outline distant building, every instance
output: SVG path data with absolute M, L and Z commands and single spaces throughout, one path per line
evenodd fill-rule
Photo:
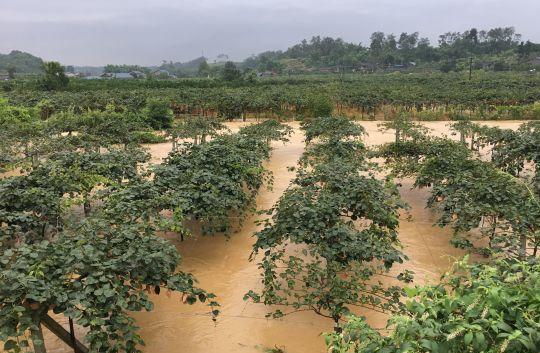
M 266 71 L 262 72 L 258 72 L 257 75 L 259 77 L 273 77 L 277 75 L 275 72 L 271 71 Z
M 170 78 L 171 76 L 171 74 L 166 70 L 162 69 L 158 69 L 153 71 L 149 74 L 153 77 L 158 78 Z
M 94 75 L 89 75 L 89 76 L 84 77 L 85 79 L 89 80 L 102 79 L 106 77 Z
M 127 80 L 139 78 L 144 78 L 145 74 L 139 71 L 131 71 L 133 72 L 129 72 L 107 73 L 103 73 L 102 75 L 98 76 L 88 76 L 85 78 L 90 79 L 97 79 L 98 77 L 102 79 L 116 79 Z
M 146 76 L 146 74 L 140 71 L 132 71 L 128 74 L 132 75 L 135 78 L 145 78 Z
M 0 81 L 5 81 L 10 80 L 10 77 L 8 72 L 4 71 L 0 71 Z
M 319 67 L 317 71 L 321 73 L 334 73 L 338 72 L 338 69 L 335 67 Z
M 112 78 L 119 79 L 127 80 L 128 79 L 134 79 L 135 77 L 130 73 L 125 72 L 121 72 L 119 73 L 113 73 L 113 74 Z
M 532 65 L 536 66 L 540 66 L 540 57 L 537 57 L 533 59 L 531 63 L 532 63 Z
M 84 75 L 82 73 L 78 72 L 67 72 L 65 73 L 66 77 L 71 78 L 83 77 Z
M 374 64 L 366 62 L 360 62 L 353 66 L 352 71 L 355 72 L 360 72 L 364 73 L 369 72 L 374 72 L 377 68 L 378 67 Z

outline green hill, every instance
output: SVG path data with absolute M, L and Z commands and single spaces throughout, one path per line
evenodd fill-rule
M 14 50 L 8 54 L 0 54 L 0 70 L 7 70 L 10 68 L 15 68 L 15 72 L 19 74 L 30 74 L 41 73 L 42 71 L 43 60 L 42 59 L 31 54 L 20 51 Z

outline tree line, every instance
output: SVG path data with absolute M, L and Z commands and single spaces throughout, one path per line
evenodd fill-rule
M 432 45 L 428 38 L 420 36 L 419 32 L 410 33 L 404 32 L 398 35 L 376 31 L 370 37 L 370 42 L 366 45 L 346 42 L 340 38 L 314 36 L 309 40 L 305 39 L 284 51 L 268 51 L 246 59 L 243 64 L 246 67 L 280 72 L 288 68 L 294 70 L 288 61 L 296 59 L 299 71 L 311 67 L 332 66 L 342 70 L 361 69 L 382 69 L 398 65 L 403 66 L 430 65 L 444 71 L 457 71 L 461 59 L 475 58 L 476 68 L 489 68 L 499 70 L 514 68 L 530 68 L 530 60 L 540 52 L 540 45 L 529 41 L 522 41 L 520 36 L 513 27 L 501 27 L 487 30 L 479 30 L 475 28 L 462 32 L 448 32 L 440 35 L 437 45 Z

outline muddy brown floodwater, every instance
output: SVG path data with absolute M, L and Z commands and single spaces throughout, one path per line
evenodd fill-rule
M 140 312 L 132 314 L 141 328 L 141 333 L 146 343 L 145 353 L 171 353 L 175 352 L 196 353 L 264 352 L 266 348 L 278 347 L 289 353 L 310 353 L 325 352 L 324 343 L 321 333 L 332 331 L 332 321 L 309 312 L 296 313 L 279 320 L 265 319 L 267 309 L 263 305 L 244 302 L 243 297 L 248 290 L 261 288 L 257 263 L 247 261 L 254 241 L 253 234 L 258 229 L 253 222 L 260 216 L 252 216 L 247 219 L 240 230 L 228 240 L 222 236 L 194 237 L 181 242 L 173 236 L 169 238 L 177 247 L 183 258 L 181 269 L 195 275 L 201 287 L 216 294 L 222 310 L 215 324 L 210 319 L 207 307 L 199 304 L 192 306 L 182 304 L 180 296 L 153 296 L 154 310 L 150 312 Z M 428 190 L 411 190 L 411 180 L 402 180 L 401 195 L 411 207 L 409 213 L 414 219 L 409 223 L 403 215 L 400 226 L 399 237 L 410 260 L 400 267 L 415 271 L 415 282 L 420 284 L 437 280 L 440 275 L 447 270 L 454 259 L 464 255 L 449 244 L 450 230 L 432 226 L 436 217 L 425 206 Z M 267 167 L 274 175 L 273 190 L 262 188 L 257 199 L 258 209 L 266 209 L 273 205 L 288 186 L 294 175 L 286 167 L 295 166 L 304 149 L 303 137 L 296 123 L 292 123 L 294 134 L 288 144 L 277 143 Z M 368 132 L 365 142 L 370 145 L 393 141 L 393 134 L 378 131 L 377 122 L 360 122 Z M 46 342 L 49 352 L 72 352 L 69 348 L 46 332 Z M 149 145 L 155 164 L 169 153 L 170 144 Z M 373 327 L 384 328 L 387 318 L 379 313 L 363 312 Z M 445 122 L 425 122 L 435 135 L 450 134 Z M 516 129 L 521 122 L 484 122 L 488 125 Z M 230 123 L 229 127 L 234 131 L 245 123 Z

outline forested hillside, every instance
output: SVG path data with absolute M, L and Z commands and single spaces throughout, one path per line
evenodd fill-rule
M 42 59 L 31 54 L 16 50 L 12 50 L 9 54 L 0 54 L 0 70 L 9 71 L 15 73 L 22 73 L 26 74 L 33 73 L 41 73 L 42 71 L 43 60 Z
M 244 63 L 246 67 L 274 71 L 281 71 L 285 69 L 304 70 L 311 68 L 336 67 L 343 69 L 355 69 L 372 70 L 388 68 L 426 66 L 448 71 L 455 71 L 468 67 L 469 58 L 474 58 L 474 67 L 501 71 L 511 69 L 527 69 L 534 65 L 533 61 L 540 53 L 540 45 L 527 41 L 522 41 L 521 35 L 512 27 L 485 30 L 471 29 L 464 32 L 448 32 L 440 35 L 437 44 L 432 44 L 428 38 L 421 36 L 419 32 L 409 33 L 404 32 L 399 35 L 374 32 L 370 38 L 370 43 L 350 43 L 338 38 L 314 36 L 309 41 L 305 40 L 283 51 L 268 51 L 247 59 Z

